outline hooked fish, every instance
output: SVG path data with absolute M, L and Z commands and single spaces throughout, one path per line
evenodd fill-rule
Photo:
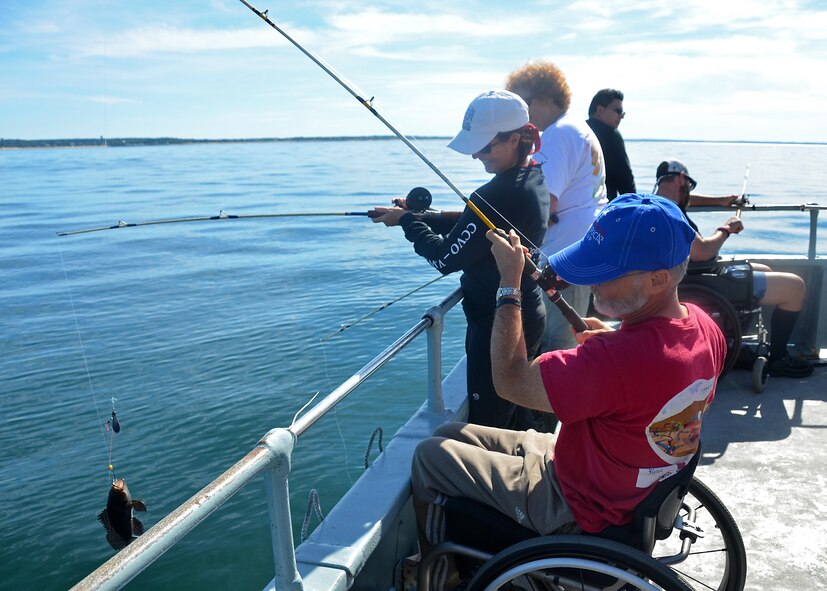
M 140 500 L 132 500 L 128 488 L 124 479 L 115 479 L 112 484 L 109 493 L 106 507 L 98 516 L 107 533 L 106 540 L 116 550 L 120 550 L 127 546 L 135 537 L 144 533 L 144 526 L 138 519 L 133 516 L 133 509 L 139 511 L 146 511 L 146 505 Z

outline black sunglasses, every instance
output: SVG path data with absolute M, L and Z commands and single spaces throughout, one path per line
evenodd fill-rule
M 477 153 L 482 154 L 489 154 L 494 146 L 502 142 L 498 140 L 495 138 L 484 147 L 480 149 Z
M 688 184 L 688 188 L 690 192 L 696 188 L 697 184 L 697 182 L 691 177 L 688 174 L 684 173 L 684 175 L 686 179 Z

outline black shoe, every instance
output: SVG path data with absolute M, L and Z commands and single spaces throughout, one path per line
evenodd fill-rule
M 745 345 L 740 348 L 739 354 L 733 366 L 734 369 L 752 370 L 754 364 L 758 356 L 755 350 Z
M 814 369 L 814 365 L 808 360 L 798 357 L 793 357 L 786 355 L 779 359 L 774 359 L 769 361 L 768 366 L 769 375 L 775 377 L 802 378 L 807 377 L 813 373 Z

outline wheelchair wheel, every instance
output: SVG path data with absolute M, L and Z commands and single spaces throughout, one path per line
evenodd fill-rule
M 742 591 L 745 584 L 747 565 L 745 549 L 740 532 L 731 514 L 721 501 L 707 486 L 697 479 L 692 479 L 679 516 L 686 518 L 687 512 L 686 507 L 692 507 L 695 511 L 695 523 L 704 531 L 704 537 L 697 540 L 692 544 L 689 555 L 682 561 L 671 565 L 673 569 L 699 589 L 705 589 L 721 591 Z M 681 540 L 674 534 L 669 538 L 657 544 L 652 554 L 656 557 L 676 554 L 680 551 Z
M 482 565 L 468 584 L 467 591 L 492 591 L 498 589 L 554 590 L 611 589 L 634 589 L 650 591 L 688 591 L 692 589 L 672 570 L 639 550 L 610 540 L 574 535 L 556 535 L 536 538 L 513 545 L 493 557 Z
M 752 373 L 752 382 L 753 390 L 757 393 L 761 393 L 764 389 L 769 376 L 769 370 L 767 364 L 767 357 L 759 356 L 753 364 Z
M 727 347 L 727 351 L 723 369 L 721 375 L 729 371 L 735 363 L 739 354 L 742 334 L 741 322 L 735 309 L 730 302 L 717 292 L 705 286 L 693 284 L 679 284 L 678 289 L 679 301 L 695 304 L 707 313 L 716 323 L 723 333 Z

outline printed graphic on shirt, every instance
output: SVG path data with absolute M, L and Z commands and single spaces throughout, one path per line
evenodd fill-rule
M 646 436 L 653 451 L 671 466 L 645 469 L 638 471 L 637 487 L 646 487 L 675 473 L 687 463 L 697 451 L 699 442 L 703 414 L 707 406 L 715 384 L 715 378 L 705 380 L 698 380 L 672 398 L 663 408 L 646 429 Z
M 445 263 L 449 257 L 458 255 L 467 242 L 476 234 L 478 228 L 476 224 L 472 222 L 470 222 L 453 243 L 449 247 L 448 251 L 444 255 L 441 260 L 437 259 L 427 259 L 429 263 L 437 269 L 445 268 L 443 267 L 447 266 Z

